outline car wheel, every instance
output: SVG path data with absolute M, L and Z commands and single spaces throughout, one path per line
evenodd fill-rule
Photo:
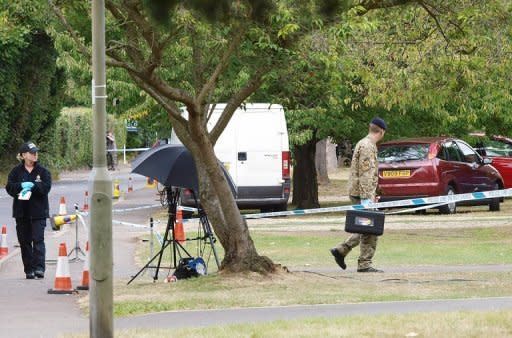
M 273 209 L 275 212 L 287 211 L 287 203 L 283 203 L 285 204 L 276 205 Z
M 492 198 L 489 204 L 489 211 L 500 211 L 500 198 Z M 499 190 L 500 188 L 499 184 L 497 183 L 496 182 L 493 190 Z
M 274 212 L 286 211 L 287 209 L 287 205 L 285 202 L 284 204 L 275 205 L 271 206 L 263 207 L 259 210 L 263 213 Z
M 439 211 L 443 214 L 455 214 L 456 212 L 456 203 L 454 202 L 455 203 L 450 203 L 439 207 Z M 453 195 L 456 193 L 454 188 L 452 186 L 448 186 L 446 190 L 445 195 Z

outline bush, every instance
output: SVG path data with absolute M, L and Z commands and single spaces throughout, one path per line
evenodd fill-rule
M 92 167 L 92 153 L 93 149 L 92 132 L 92 112 L 90 108 L 78 107 L 72 108 L 64 108 L 50 134 L 50 138 L 42 145 L 41 162 L 54 169 L 61 170 L 68 170 Z M 126 139 L 126 130 L 122 121 L 118 121 L 111 115 L 107 115 L 107 130 L 112 129 L 116 138 L 117 147 L 122 147 Z

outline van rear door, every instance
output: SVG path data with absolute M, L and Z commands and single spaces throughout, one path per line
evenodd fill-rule
M 283 132 L 281 129 L 286 128 L 281 120 L 281 114 L 284 120 L 284 114 L 277 109 L 270 109 L 249 109 L 239 111 L 236 131 L 238 140 L 236 152 L 237 152 L 237 181 L 238 186 L 243 187 L 255 186 L 264 187 L 277 186 L 281 187 L 283 182 L 282 175 L 282 170 Z

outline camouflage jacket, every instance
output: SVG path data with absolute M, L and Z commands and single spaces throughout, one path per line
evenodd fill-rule
M 351 164 L 349 182 L 348 184 L 350 196 L 358 196 L 362 199 L 370 199 L 374 200 L 376 193 L 378 181 L 378 172 L 377 149 L 376 145 L 371 140 L 368 136 L 358 142 L 355 147 Z

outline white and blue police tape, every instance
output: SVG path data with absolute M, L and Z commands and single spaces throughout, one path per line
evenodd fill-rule
M 508 197 L 512 197 L 512 188 L 507 189 L 489 191 L 448 195 L 442 196 L 419 198 L 386 202 L 372 203 L 364 205 L 351 205 L 335 207 L 310 209 L 301 209 L 289 211 L 262 213 L 242 215 L 245 219 L 251 219 L 285 216 L 300 215 L 345 211 L 352 210 L 377 209 L 381 209 L 401 207 L 412 207 L 425 205 L 429 205 L 429 207 L 437 207 L 442 205 L 466 201 L 479 200 L 494 198 Z
M 115 213 L 122 213 L 134 211 L 146 209 L 161 207 L 163 205 L 159 204 L 152 204 L 154 205 L 149 205 L 137 207 L 121 209 L 113 209 L 112 212 Z
M 447 204 L 469 201 L 495 198 L 512 197 L 512 188 L 507 189 L 459 194 L 446 195 L 442 196 L 419 198 L 400 200 L 395 201 L 353 205 L 348 205 L 335 207 L 308 209 L 299 209 L 288 211 L 276 212 L 260 213 L 241 215 L 246 219 L 254 219 L 287 216 L 296 216 L 312 214 L 336 212 L 342 212 L 350 210 L 380 209 L 408 207 L 408 209 L 394 213 L 407 212 L 429 208 L 435 208 Z M 142 209 L 156 207 L 159 205 L 146 206 L 127 209 L 121 209 L 113 210 L 113 212 L 125 212 Z M 181 206 L 177 207 L 185 211 L 196 212 L 196 208 Z M 184 223 L 198 220 L 198 218 L 191 218 L 189 219 L 182 219 Z M 412 209 L 409 207 L 416 207 Z
M 244 218 L 251 219 L 297 215 L 301 215 L 334 212 L 338 212 L 352 210 L 377 209 L 381 209 L 401 207 L 410 207 L 426 205 L 432 205 L 429 207 L 436 207 L 447 204 L 473 200 L 480 200 L 494 198 L 508 197 L 512 196 L 512 189 L 504 189 L 502 190 L 498 190 L 460 194 L 456 194 L 441 196 L 392 201 L 388 202 L 371 203 L 364 205 L 351 205 L 336 207 L 309 209 L 301 209 L 289 211 L 264 213 L 250 214 L 244 215 Z

